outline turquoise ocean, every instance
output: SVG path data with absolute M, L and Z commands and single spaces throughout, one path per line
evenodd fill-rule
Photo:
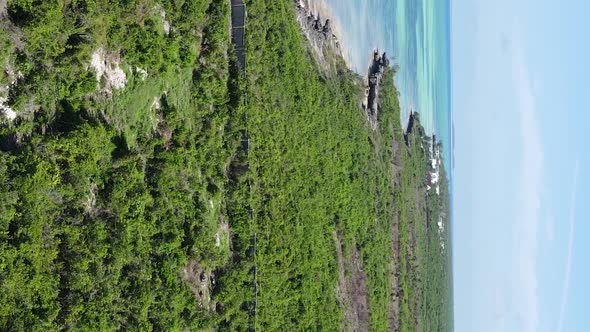
M 399 65 L 395 83 L 400 93 L 401 117 L 402 125 L 405 126 L 411 110 L 419 112 L 421 121 L 427 133 L 436 135 L 443 145 L 445 166 L 449 177 L 452 173 L 452 129 L 450 59 L 450 0 L 308 0 L 311 9 L 328 14 L 333 21 L 343 47 L 344 54 L 352 68 L 361 75 L 365 75 L 373 50 L 377 49 L 388 54 L 393 63 Z

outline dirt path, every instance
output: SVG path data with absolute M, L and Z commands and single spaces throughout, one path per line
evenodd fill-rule
M 352 317 L 352 311 L 349 294 L 348 283 L 346 277 L 346 266 L 342 249 L 342 245 L 338 233 L 334 230 L 333 237 L 335 242 L 337 254 L 338 266 L 338 286 L 336 291 L 336 295 L 338 300 L 341 304 L 343 308 L 344 318 L 342 324 L 341 330 L 343 331 L 350 330 L 353 318 Z
M 388 331 L 399 331 L 400 327 L 399 322 L 401 300 L 400 269 L 400 239 L 399 226 L 401 217 L 401 213 L 398 208 L 394 206 L 392 226 L 391 228 L 392 248 L 393 258 L 391 264 L 391 272 L 390 276 L 391 288 L 391 293 L 388 311 Z M 392 166 L 392 170 L 395 190 L 399 190 L 402 180 L 401 178 L 403 169 L 401 155 L 402 157 L 402 149 L 405 147 L 403 143 L 394 138 L 392 143 L 394 158 Z
M 392 246 L 393 258 L 390 278 L 391 286 L 391 293 L 388 314 L 388 331 L 399 331 L 400 294 L 399 265 L 400 242 L 399 231 L 399 227 L 400 217 L 399 212 L 395 211 L 392 228 Z
M 367 277 L 362 265 L 362 260 L 355 245 L 350 252 L 350 260 L 346 262 L 341 240 L 339 234 L 335 231 L 333 234 L 336 246 L 338 259 L 338 274 L 339 278 L 338 282 L 337 297 L 344 309 L 344 314 L 342 328 L 343 331 L 368 331 L 370 326 L 370 315 L 368 305 L 368 298 Z M 348 273 L 349 278 L 345 277 Z

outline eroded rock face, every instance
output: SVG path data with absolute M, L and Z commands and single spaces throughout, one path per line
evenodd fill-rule
M 148 72 L 144 69 L 140 67 L 136 67 L 135 70 L 136 74 L 138 74 L 141 80 L 144 81 L 146 80 L 148 76 Z
M 161 7 L 159 12 L 162 25 L 164 31 L 166 35 L 169 35 L 171 30 L 171 28 L 170 24 L 166 19 L 166 13 L 163 8 L 162 9 Z
M 17 118 L 17 113 L 9 106 L 7 105 L 7 101 L 4 97 L 0 97 L 0 114 L 2 114 L 8 121 L 12 121 Z
M 9 122 L 11 122 L 16 119 L 18 115 L 16 111 L 9 105 L 9 99 L 8 97 L 11 90 L 18 84 L 19 80 L 23 80 L 23 75 L 20 71 L 16 71 L 10 64 L 7 64 L 4 69 L 4 73 L 8 78 L 8 85 L 4 86 L 0 84 L 0 117 Z
M 381 82 L 385 68 L 389 66 L 390 62 L 385 52 L 381 56 L 378 50 L 374 50 L 373 60 L 369 68 L 367 77 L 368 87 L 366 93 L 366 101 L 363 106 L 363 107 L 367 113 L 368 119 L 372 129 L 376 131 L 378 124 L 378 114 L 379 92 Z
M 315 14 L 310 11 L 303 0 L 294 0 L 297 14 L 297 20 L 304 34 L 309 41 L 312 49 L 319 63 L 322 67 L 326 67 L 326 63 L 325 50 L 332 50 L 336 56 L 344 57 L 338 40 L 333 31 L 330 19 L 323 21 L 319 14 Z M 378 50 L 375 50 L 373 60 L 368 70 L 367 79 L 367 83 L 366 98 L 362 106 L 367 113 L 368 120 L 372 129 L 376 130 L 378 126 L 378 112 L 379 90 L 384 71 L 391 64 L 386 53 L 380 54 Z
M 120 68 L 120 57 L 118 53 L 114 52 L 108 52 L 102 47 L 100 47 L 92 53 L 90 66 L 96 73 L 96 78 L 100 88 L 109 95 L 111 95 L 113 89 L 118 90 L 124 88 L 127 82 L 126 73 Z
M 208 310 L 214 310 L 216 306 L 211 299 L 212 288 L 215 286 L 215 274 L 211 271 L 202 267 L 195 261 L 191 259 L 181 272 L 181 276 L 184 281 L 188 283 L 193 293 L 194 297 L 197 302 L 199 307 Z
M 0 0 L 0 19 L 2 19 L 7 16 L 7 5 L 6 0 Z
M 338 39 L 334 33 L 329 19 L 323 21 L 319 14 L 315 14 L 308 10 L 303 1 L 299 0 L 294 0 L 297 14 L 297 20 L 304 34 L 309 41 L 314 53 L 318 59 L 319 64 L 323 66 L 326 62 L 325 55 L 325 51 L 332 51 L 338 56 L 342 57 L 342 53 Z

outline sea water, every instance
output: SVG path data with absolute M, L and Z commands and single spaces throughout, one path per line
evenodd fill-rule
M 444 160 L 448 175 L 452 174 L 452 118 L 450 102 L 450 8 L 449 0 L 307 0 L 312 10 L 322 13 L 332 19 L 338 36 L 344 49 L 344 54 L 353 70 L 365 76 L 374 49 L 386 52 L 394 64 L 398 65 L 399 69 L 394 82 L 400 94 L 401 118 L 404 127 L 411 111 L 419 112 L 421 122 L 428 134 L 435 134 L 443 146 Z

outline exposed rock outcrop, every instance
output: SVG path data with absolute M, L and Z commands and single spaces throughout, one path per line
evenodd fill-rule
M 410 114 L 404 135 L 404 139 L 405 143 L 408 148 L 410 147 L 410 136 L 413 132 L 415 121 L 419 114 L 412 111 L 411 110 Z
M 126 73 L 120 68 L 120 56 L 118 52 L 107 52 L 102 46 L 95 50 L 92 54 L 90 66 L 96 73 L 96 79 L 102 91 L 108 96 L 112 96 L 112 91 L 123 89 L 127 83 Z
M 18 84 L 19 80 L 23 80 L 23 74 L 19 71 L 15 72 L 15 69 L 9 64 L 7 64 L 4 69 L 4 73 L 8 80 L 8 85 L 4 86 L 0 84 L 0 119 L 4 119 L 10 122 L 16 119 L 17 113 L 9 104 L 9 99 L 10 91 Z
M 379 92 L 381 82 L 385 68 L 389 66 L 390 62 L 385 52 L 381 56 L 378 50 L 374 50 L 373 60 L 369 68 L 367 79 L 368 87 L 366 91 L 366 100 L 363 104 L 363 109 L 367 112 L 368 120 L 373 130 L 376 130 L 378 126 L 378 114 Z
M 202 267 L 196 261 L 192 260 L 181 270 L 181 276 L 184 281 L 188 283 L 193 293 L 194 297 L 197 301 L 199 307 L 210 311 L 215 310 L 216 305 L 212 302 L 211 295 L 216 283 L 215 278 L 215 273 L 209 269 Z
M 321 66 L 325 67 L 327 63 L 326 52 L 331 52 L 338 56 L 342 57 L 342 53 L 339 41 L 333 31 L 331 23 L 329 19 L 323 21 L 319 14 L 312 13 L 302 0 L 294 0 L 296 8 L 296 18 L 304 34 L 309 41 L 314 54 Z
M 0 19 L 2 19 L 7 16 L 7 4 L 6 0 L 0 0 Z
M 140 78 L 143 82 L 148 76 L 148 72 L 144 69 L 139 67 L 135 67 L 135 73 L 139 75 Z
M 17 113 L 8 105 L 7 106 L 7 101 L 4 97 L 0 97 L 0 114 L 9 121 L 13 121 L 17 117 Z
M 170 23 L 166 20 L 166 13 L 164 9 L 160 7 L 159 11 L 162 27 L 166 35 L 169 35 L 171 31 L 171 27 Z

